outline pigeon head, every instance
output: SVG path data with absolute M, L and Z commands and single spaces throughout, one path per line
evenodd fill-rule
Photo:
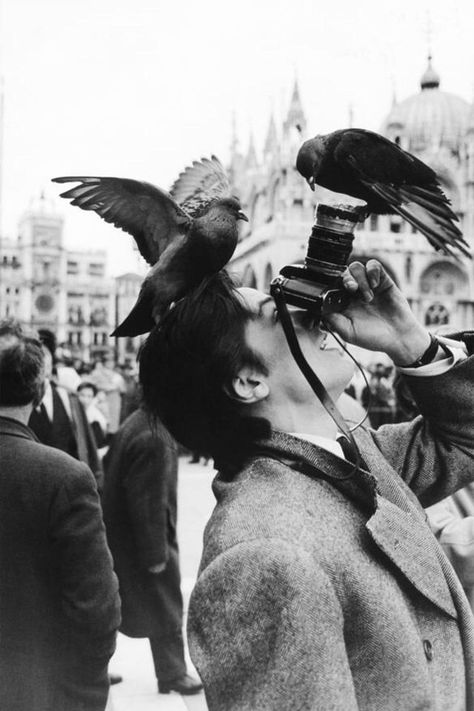
M 213 205 L 222 208 L 232 215 L 237 220 L 249 221 L 247 217 L 242 210 L 240 202 L 237 197 L 227 197 L 215 201 Z
M 306 180 L 312 191 L 314 191 L 320 164 L 324 154 L 324 144 L 323 137 L 319 136 L 304 142 L 298 153 L 296 161 L 296 168 Z

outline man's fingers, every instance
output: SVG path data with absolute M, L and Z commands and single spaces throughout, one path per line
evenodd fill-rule
M 359 291 L 363 299 L 367 302 L 372 301 L 375 292 L 386 289 L 394 284 L 393 281 L 379 261 L 375 259 L 371 259 L 364 265 L 360 262 L 352 262 L 343 274 L 342 279 L 344 288 L 353 293 Z
M 344 287 L 353 292 L 358 290 L 366 302 L 373 301 L 374 293 L 369 282 L 368 274 L 364 265 L 359 262 L 353 262 L 344 273 L 343 278 L 343 283 Z
M 367 278 L 371 288 L 374 290 L 377 289 L 380 284 L 382 276 L 382 268 L 380 262 L 374 259 L 370 259 L 366 264 L 366 268 Z

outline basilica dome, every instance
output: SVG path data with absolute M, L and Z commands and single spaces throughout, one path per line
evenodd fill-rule
M 395 103 L 383 124 L 381 130 L 383 134 L 400 143 L 403 148 L 411 152 L 420 153 L 426 150 L 433 150 L 437 151 L 441 148 L 448 148 L 453 154 L 458 154 L 463 139 L 466 135 L 469 122 L 470 106 L 468 102 L 456 95 L 440 90 L 440 77 L 431 65 L 431 57 L 428 57 L 428 66 L 421 79 L 420 83 L 421 91 L 415 95 L 411 96 L 399 103 Z

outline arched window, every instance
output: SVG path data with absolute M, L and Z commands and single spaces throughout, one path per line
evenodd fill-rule
M 431 305 L 427 310 L 425 314 L 425 326 L 435 326 L 444 325 L 449 323 L 449 313 L 444 305 L 438 302 Z
M 454 297 L 458 298 L 468 297 L 468 282 L 467 277 L 463 270 L 456 265 L 449 262 L 440 261 L 428 267 L 422 275 L 420 281 L 420 290 L 422 295 L 431 295 L 440 299 L 444 297 Z
M 257 288 L 257 283 L 255 273 L 251 265 L 249 263 L 245 268 L 242 278 L 242 286 L 244 287 Z

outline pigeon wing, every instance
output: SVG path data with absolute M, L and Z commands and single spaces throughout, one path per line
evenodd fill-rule
M 212 154 L 211 158 L 203 158 L 199 161 L 195 161 L 181 173 L 171 187 L 170 194 L 182 207 L 186 212 L 194 217 L 200 216 L 214 200 L 230 196 L 231 192 L 230 182 L 224 168 L 218 158 Z
M 344 168 L 350 160 L 354 161 L 361 173 L 369 180 L 396 185 L 407 184 L 437 184 L 436 173 L 427 165 L 388 139 L 376 133 L 362 129 L 350 129 L 334 133 L 339 134 L 334 153 L 334 157 L 338 165 Z
M 352 172 L 352 179 L 360 181 L 373 195 L 383 200 L 392 211 L 400 215 L 416 228 L 421 231 L 435 248 L 453 256 L 453 250 L 458 249 L 467 256 L 471 256 L 461 232 L 455 223 L 459 219 L 451 209 L 449 200 L 440 187 L 436 174 L 429 166 L 380 135 L 367 131 L 356 129 L 352 131 L 346 131 L 335 151 L 335 158 L 339 165 Z
M 85 210 L 94 211 L 106 221 L 127 232 L 133 236 L 141 254 L 149 264 L 154 265 L 168 245 L 179 235 L 186 231 L 190 223 L 190 217 L 173 199 L 168 193 L 148 183 L 134 180 L 109 177 L 57 177 L 52 182 L 63 183 L 76 182 L 80 184 L 61 193 L 61 197 L 71 200 L 71 204 Z

